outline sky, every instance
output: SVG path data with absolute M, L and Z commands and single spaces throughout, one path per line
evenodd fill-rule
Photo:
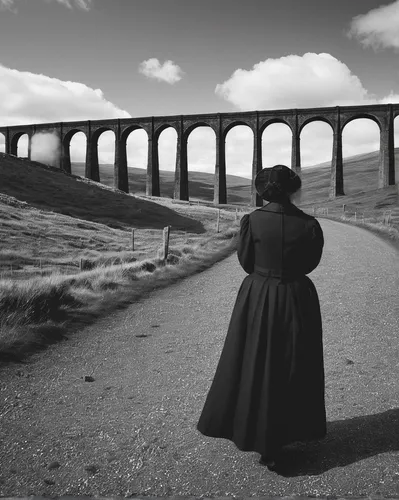
M 0 0 L 0 125 L 8 125 L 60 121 L 151 116 L 399 102 L 399 1 L 361 0 L 193 0 Z M 326 123 L 316 122 L 306 126 L 301 135 L 302 166 L 306 167 L 331 160 L 332 130 Z M 251 177 L 252 131 L 242 126 L 233 129 L 227 136 L 227 173 Z M 344 129 L 343 144 L 345 156 L 378 150 L 379 146 L 379 129 L 373 121 L 363 119 L 352 122 Z M 211 129 L 202 127 L 195 130 L 189 138 L 189 170 L 215 171 L 215 136 Z M 281 163 L 290 165 L 291 133 L 286 125 L 276 124 L 267 128 L 263 136 L 263 166 Z M 129 166 L 145 167 L 147 151 L 146 135 L 143 130 L 130 134 L 128 145 Z M 160 169 L 174 170 L 176 133 L 170 128 L 160 135 Z M 102 163 L 113 163 L 113 133 L 107 131 L 99 140 L 99 156 Z M 84 134 L 76 134 L 71 143 L 72 161 L 84 161 Z M 395 142 L 399 147 L 399 118 L 396 118 Z M 23 156 L 26 145 L 21 138 L 19 152 Z M 0 150 L 4 150 L 4 137 L 0 136 Z

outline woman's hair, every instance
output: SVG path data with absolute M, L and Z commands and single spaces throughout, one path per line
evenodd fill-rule
M 264 186 L 263 196 L 268 200 L 273 201 L 280 201 L 290 199 L 291 195 L 300 189 L 301 185 L 301 181 L 299 177 L 298 177 L 294 187 L 291 183 L 290 190 L 284 182 L 271 181 L 269 180 Z

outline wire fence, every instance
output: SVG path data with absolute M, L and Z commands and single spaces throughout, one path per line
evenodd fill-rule
M 0 259 L 0 280 L 12 279 L 13 280 L 20 280 L 37 277 L 43 277 L 57 274 L 66 275 L 70 275 L 85 271 L 91 270 L 101 265 L 121 265 L 126 263 L 153 257 L 153 255 L 144 256 L 140 252 L 140 258 L 129 257 L 128 260 L 115 256 L 109 259 L 101 259 L 98 261 L 94 261 L 87 258 L 77 258 L 73 260 L 62 260 L 62 262 L 50 259 L 45 257 L 45 249 L 40 244 L 39 251 L 39 255 L 43 252 L 42 257 L 21 258 L 14 262 L 10 263 L 2 263 Z M 166 226 L 162 232 L 162 238 L 159 243 L 161 247 L 161 257 L 164 262 L 168 258 L 170 235 L 172 226 Z M 132 228 L 131 233 L 129 250 L 133 253 L 140 249 L 135 236 L 136 229 Z M 243 214 L 248 212 L 240 208 L 235 208 L 232 212 L 232 216 L 227 218 L 233 223 L 239 221 Z M 213 207 L 215 214 L 215 233 L 221 232 L 221 209 Z
M 329 217 L 337 219 L 359 223 L 367 223 L 380 224 L 399 229 L 399 208 L 383 210 L 379 209 L 369 209 L 365 210 L 354 205 L 343 204 L 342 207 L 330 207 L 323 205 L 316 205 L 308 207 L 301 207 L 301 210 L 306 213 L 315 217 Z M 249 207 L 240 211 L 240 215 L 251 213 L 254 209 L 253 207 Z
M 9 264 L 0 264 L 0 280 L 11 279 L 19 280 L 39 276 L 47 276 L 55 274 L 62 274 L 67 275 L 72 274 L 93 268 L 92 261 L 85 259 L 78 259 L 75 261 L 69 261 L 57 262 L 44 258 L 38 258 L 36 261 L 30 260 L 25 263 L 22 259 L 17 262 Z
M 44 257 L 42 258 L 33 258 L 29 259 L 25 262 L 22 260 L 17 263 L 13 263 L 5 264 L 0 262 L 0 280 L 5 279 L 19 280 L 41 276 L 48 276 L 56 274 L 70 275 L 89 270 L 94 268 L 99 264 L 89 259 L 79 258 L 73 261 L 66 261 L 58 262 Z M 354 205 L 343 204 L 341 208 L 337 207 L 331 207 L 320 205 L 315 205 L 311 207 L 301 208 L 304 212 L 315 217 L 326 217 L 338 220 L 354 222 L 356 224 L 365 224 L 370 223 L 379 225 L 399 231 L 399 209 L 390 209 L 384 210 L 372 209 L 364 210 Z M 246 206 L 235 207 L 231 206 L 227 211 L 236 213 L 232 221 L 239 222 L 243 215 L 250 213 L 254 210 L 254 207 Z M 170 227 L 168 231 L 163 231 L 163 257 L 165 261 L 168 255 Z M 214 208 L 215 212 L 215 232 L 219 234 L 221 211 L 219 208 Z M 136 251 L 134 229 L 132 229 L 131 242 L 131 252 Z M 106 265 L 124 264 L 125 260 L 114 258 L 112 263 Z M 132 257 L 130 262 L 138 260 Z
M 346 221 L 349 221 L 357 223 L 369 223 L 382 225 L 394 228 L 399 226 L 399 211 L 390 209 L 381 211 L 382 210 L 372 209 L 364 210 L 355 206 L 343 205 L 341 209 L 322 206 L 316 206 L 303 210 L 307 213 L 316 217 L 321 216 L 321 217 L 325 216 Z

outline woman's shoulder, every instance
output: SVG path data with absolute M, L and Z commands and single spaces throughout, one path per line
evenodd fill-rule
M 297 206 L 293 204 L 290 205 L 290 211 L 291 209 L 292 213 L 298 216 L 310 221 L 312 220 L 316 220 L 314 216 L 310 215 L 310 214 L 305 212 Z
M 249 227 L 250 221 L 250 214 L 248 213 L 249 214 L 245 214 L 241 217 L 240 222 L 241 228 L 245 228 Z
M 291 205 L 293 208 L 291 213 L 301 218 L 302 219 L 307 221 L 307 225 L 312 226 L 317 226 L 319 225 L 318 221 L 314 216 L 310 214 L 305 212 L 301 209 L 295 205 Z

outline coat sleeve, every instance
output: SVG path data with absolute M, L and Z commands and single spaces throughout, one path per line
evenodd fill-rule
M 308 248 L 306 249 L 305 270 L 305 274 L 309 274 L 311 272 L 317 267 L 320 262 L 322 255 L 324 243 L 324 238 L 322 229 L 317 219 L 313 219 L 309 222 L 308 229 Z
M 241 221 L 241 225 L 238 245 L 237 252 L 239 262 L 243 269 L 249 274 L 253 273 L 254 267 L 254 247 L 251 232 L 249 214 L 247 214 L 242 217 Z

